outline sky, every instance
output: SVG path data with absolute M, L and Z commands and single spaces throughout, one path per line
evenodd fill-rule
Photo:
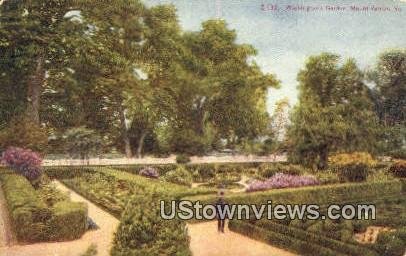
M 270 89 L 268 95 L 268 111 L 273 112 L 275 101 L 287 97 L 293 106 L 297 101 L 297 73 L 304 67 L 307 57 L 328 51 L 341 55 L 343 60 L 354 57 L 361 69 L 373 68 L 380 53 L 388 49 L 406 47 L 406 0 L 357 0 L 349 1 L 337 0 L 325 1 L 303 0 L 275 0 L 271 1 L 257 0 L 144 0 L 147 6 L 162 4 L 173 4 L 177 9 L 180 23 L 184 30 L 195 31 L 199 30 L 203 21 L 210 19 L 220 18 L 226 21 L 230 29 L 235 29 L 238 36 L 238 43 L 248 43 L 254 46 L 258 51 L 255 61 L 259 64 L 263 72 L 275 74 L 281 82 L 281 89 Z M 277 11 L 271 9 L 273 5 L 277 5 Z M 351 6 L 360 8 L 352 11 Z

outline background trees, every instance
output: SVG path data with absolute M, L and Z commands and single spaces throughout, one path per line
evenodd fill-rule
M 381 54 L 375 67 L 369 74 L 369 79 L 376 84 L 372 93 L 374 97 L 375 108 L 381 124 L 382 126 L 382 131 L 380 139 L 380 150 L 384 153 L 392 155 L 396 157 L 405 157 L 406 155 L 406 102 L 406 49 L 398 49 L 385 52 Z
M 253 140 L 265 133 L 269 117 L 266 108 L 266 94 L 269 86 L 277 86 L 278 82 L 272 75 L 265 74 L 249 59 L 257 53 L 252 46 L 236 43 L 237 36 L 235 31 L 228 29 L 225 21 L 211 20 L 203 23 L 200 32 L 183 32 L 179 25 L 175 8 L 169 4 L 147 8 L 138 0 L 117 0 L 113 6 L 109 1 L 66 1 L 4 1 L 1 6 L 0 27 L 1 69 L 1 116 L 0 129 L 10 128 L 12 119 L 22 120 L 22 113 L 40 129 L 44 130 L 51 140 L 48 151 L 66 153 L 66 148 L 57 146 L 73 128 L 88 129 L 103 141 L 104 151 L 119 150 L 131 158 L 134 150 L 139 158 L 145 150 L 157 153 L 170 152 L 202 154 L 214 149 L 224 141 L 232 148 L 246 140 Z M 4 147 L 10 146 L 11 140 L 4 138 Z
M 288 138 L 291 144 L 291 160 L 322 169 L 326 168 L 329 154 L 333 151 L 351 151 L 360 150 L 373 151 L 376 146 L 376 141 L 378 129 L 377 124 L 377 119 L 370 96 L 369 89 L 365 84 L 363 74 L 357 67 L 353 59 L 347 60 L 343 65 L 339 66 L 339 56 L 328 53 L 324 53 L 318 56 L 313 56 L 309 58 L 304 69 L 298 75 L 300 95 L 299 102 L 292 115 L 292 124 L 288 132 Z

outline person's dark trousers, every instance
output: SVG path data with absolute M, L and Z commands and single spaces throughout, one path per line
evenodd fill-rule
M 218 230 L 219 232 L 223 232 L 224 234 L 225 219 L 218 218 Z

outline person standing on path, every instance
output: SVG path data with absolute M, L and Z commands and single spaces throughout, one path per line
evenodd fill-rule
M 220 191 L 218 200 L 216 202 L 216 215 L 218 222 L 218 232 L 224 233 L 224 229 L 226 218 L 226 216 L 224 212 L 226 204 L 226 203 L 224 199 L 224 191 Z M 221 213 L 223 214 L 220 214 Z

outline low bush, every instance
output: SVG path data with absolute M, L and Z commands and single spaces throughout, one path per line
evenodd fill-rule
M 370 169 L 374 167 L 378 163 L 369 153 L 361 152 L 356 152 L 352 153 L 337 154 L 332 156 L 329 159 L 330 164 L 335 171 L 337 172 L 339 177 L 342 182 L 359 182 L 366 181 Z
M 205 164 L 201 164 L 203 165 L 199 165 L 194 168 L 192 167 L 189 168 L 191 169 L 195 169 L 197 170 L 197 174 L 195 180 L 198 182 L 205 182 L 214 178 L 216 174 L 215 168 L 213 165 Z
M 146 168 L 141 169 L 139 173 L 142 176 L 150 178 L 159 178 L 159 174 L 157 170 L 154 168 L 150 167 L 146 167 Z
M 80 202 L 61 201 L 55 204 L 53 208 L 53 213 L 52 217 L 49 222 L 50 230 L 53 230 L 50 234 L 50 238 L 52 241 L 71 240 L 80 238 L 87 228 L 87 209 L 85 204 Z
M 263 177 L 268 178 L 278 173 L 282 173 L 292 175 L 298 175 L 303 174 L 305 170 L 301 166 L 297 165 L 288 164 L 274 163 L 264 163 L 260 165 L 259 170 L 259 174 Z
M 164 220 L 160 214 L 160 201 L 164 199 L 167 203 L 166 206 L 170 206 L 170 198 L 164 196 L 159 193 L 154 194 L 134 197 L 129 203 L 122 216 L 120 224 L 116 232 L 111 253 L 112 256 L 142 255 L 176 255 L 187 256 L 192 254 L 189 248 L 189 239 L 185 222 L 178 219 Z
M 396 177 L 402 178 L 406 178 L 406 160 L 397 160 L 389 167 L 389 171 Z
M 191 185 L 193 181 L 192 174 L 182 166 L 179 166 L 178 168 L 172 171 L 167 172 L 163 177 L 165 181 L 181 185 L 190 186 L 192 186 Z
M 87 209 L 84 204 L 65 201 L 56 202 L 53 207 L 48 207 L 39 194 L 42 190 L 35 190 L 25 177 L 15 174 L 1 174 L 0 178 L 7 203 L 14 230 L 19 241 L 29 242 L 52 241 L 72 240 L 80 237 L 86 230 Z
M 191 160 L 189 156 L 185 154 L 180 154 L 176 156 L 176 162 L 179 164 L 186 164 L 190 162 L 191 162 Z
M 2 163 L 14 170 L 18 173 L 26 177 L 30 182 L 35 183 L 40 177 L 42 173 L 41 168 L 41 164 L 42 160 L 39 154 L 28 149 L 19 148 L 15 147 L 10 147 L 2 154 L 1 161 Z
M 300 187 L 305 186 L 313 186 L 319 184 L 318 180 L 313 176 L 301 176 L 285 174 L 281 173 L 278 173 L 264 181 L 255 181 L 251 183 L 247 189 L 247 192 L 251 192 L 265 190 L 284 188 Z
M 340 179 L 336 173 L 330 170 L 326 171 L 318 171 L 315 175 L 321 184 L 333 184 L 340 183 Z

